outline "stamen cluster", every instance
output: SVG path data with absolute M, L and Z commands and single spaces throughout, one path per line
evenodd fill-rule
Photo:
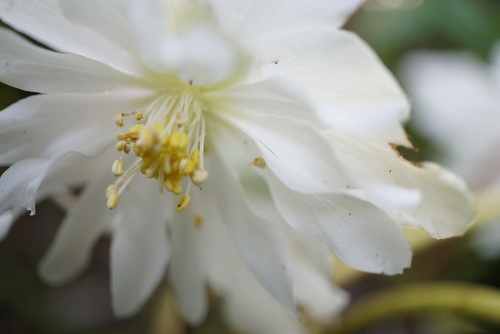
M 171 133 L 171 128 L 158 124 L 145 125 L 138 124 L 132 126 L 124 132 L 118 135 L 117 151 L 123 152 L 122 156 L 113 163 L 112 170 L 113 174 L 119 178 L 116 183 L 109 186 L 106 194 L 108 199 L 107 205 L 109 209 L 115 208 L 118 202 L 124 187 L 129 183 L 132 176 L 138 171 L 148 178 L 153 178 L 158 180 L 160 184 L 160 195 L 165 189 L 176 195 L 180 195 L 185 191 L 181 183 L 187 176 L 194 185 L 199 186 L 207 179 L 207 173 L 202 167 L 200 150 L 193 146 L 187 133 L 179 132 Z M 180 198 L 176 208 L 179 213 L 189 205 L 191 198 L 188 194 L 190 183 L 188 183 L 186 194 Z M 125 172 L 123 158 L 132 152 L 140 159 Z M 131 114 L 117 114 L 114 121 L 118 126 L 123 127 L 123 117 Z M 143 113 L 135 113 L 137 121 L 142 119 Z M 179 131 L 184 127 L 178 127 Z

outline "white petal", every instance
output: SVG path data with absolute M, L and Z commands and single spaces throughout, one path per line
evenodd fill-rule
M 498 107 L 500 103 L 500 89 L 490 68 L 479 58 L 470 54 L 455 52 L 426 52 L 422 51 L 413 53 L 404 60 L 401 72 L 415 105 L 414 122 L 417 129 L 437 142 L 443 152 L 440 157 L 441 161 L 449 166 L 462 175 L 472 187 L 480 187 L 490 182 L 496 171 L 487 171 L 484 166 L 496 162 L 491 153 L 500 142 L 500 135 L 495 124 L 500 124 L 500 115 Z
M 99 94 L 95 95 L 69 94 L 58 95 L 56 94 L 31 96 L 12 105 L 0 113 L 0 163 L 9 164 L 30 157 L 52 158 L 70 150 L 77 150 L 89 155 L 93 155 L 107 145 L 112 144 L 120 130 L 114 123 L 114 115 L 120 113 L 134 110 L 143 104 L 144 100 L 134 97 L 134 92 L 127 94 Z
M 391 218 L 371 204 L 347 195 L 330 194 L 326 195 L 310 195 L 300 194 L 285 188 L 281 182 L 267 172 L 266 177 L 276 204 L 284 219 L 296 230 L 309 236 L 326 242 L 329 246 L 341 260 L 358 269 L 369 272 L 391 274 L 401 273 L 404 268 L 409 266 L 411 261 L 411 250 L 403 235 Z
M 254 214 L 249 205 L 241 188 L 234 170 L 229 169 L 226 162 L 219 156 L 206 155 L 206 162 L 210 172 L 210 177 L 203 189 L 206 201 L 219 210 L 219 214 L 222 220 L 226 225 L 238 249 L 253 273 L 273 295 L 282 304 L 292 313 L 296 312 L 292 291 L 292 271 L 289 250 L 283 235 L 279 230 L 277 225 Z M 211 169 L 210 166 L 218 166 Z
M 211 219 L 204 222 L 203 238 L 205 239 L 205 258 L 207 262 L 208 276 L 210 284 L 213 288 L 224 296 L 222 309 L 229 324 L 234 328 L 242 332 L 255 334 L 266 333 L 303 333 L 296 319 L 290 312 L 285 310 L 280 303 L 276 301 L 247 268 L 231 240 L 231 238 L 221 223 L 221 219 L 217 217 L 217 213 L 213 211 L 213 207 L 205 206 L 203 213 Z
M 219 34 L 208 26 L 201 26 L 188 30 L 181 38 L 182 56 L 180 60 L 179 69 L 179 75 L 184 81 L 196 86 L 209 86 L 229 76 L 235 68 L 236 64 L 236 52 L 230 44 Z
M 341 27 L 349 16 L 363 1 L 359 0 L 330 1 L 326 0 L 303 1 L 299 0 L 277 0 L 273 1 L 259 0 L 211 0 L 210 2 L 215 14 L 224 28 L 246 47 L 262 41 L 271 44 L 275 38 L 284 32 L 301 30 L 324 26 Z
M 141 179 L 140 182 L 134 182 L 121 197 L 119 204 L 121 217 L 121 222 L 113 236 L 111 247 L 111 281 L 113 308 L 117 316 L 130 316 L 139 310 L 150 296 L 163 276 L 170 256 L 170 249 L 167 237 L 166 222 L 167 211 L 164 205 L 173 205 L 158 195 L 157 182 Z
M 345 307 L 350 299 L 348 293 L 337 287 L 333 286 L 328 276 L 323 275 L 318 270 L 308 263 L 304 261 L 294 261 L 295 287 L 295 295 L 299 304 L 306 309 L 308 315 L 318 320 L 329 321 L 340 313 Z
M 125 56 L 122 49 L 114 44 L 112 40 L 107 40 L 95 32 L 88 28 L 69 21 L 65 18 L 59 5 L 59 0 L 28 0 L 22 1 L 0 0 L 0 17 L 3 21 L 16 29 L 56 50 L 69 53 L 73 53 L 87 57 L 104 63 L 110 66 L 128 73 L 133 73 L 136 69 L 135 59 Z
M 144 62 L 148 67 L 159 73 L 178 74 L 185 82 L 197 86 L 208 86 L 227 77 L 235 68 L 236 62 L 236 56 L 235 51 L 221 32 L 218 32 L 216 26 L 209 23 L 210 13 L 207 8 L 200 5 L 193 5 L 192 10 L 203 11 L 199 13 L 191 13 L 188 6 L 156 0 L 146 2 L 135 0 L 130 0 L 125 8 L 127 14 L 132 24 L 132 31 L 135 35 L 137 47 Z M 184 17 L 186 17 L 186 22 L 177 22 Z
M 87 267 L 93 247 L 104 230 L 111 223 L 112 217 L 116 214 L 107 208 L 105 195 L 107 186 L 112 182 L 112 175 L 107 173 L 95 179 L 88 184 L 85 189 L 74 208 L 72 208 L 64 219 L 51 246 L 42 259 L 39 265 L 39 272 L 42 278 L 48 283 L 55 285 L 64 284 L 78 275 L 81 271 Z
M 191 325 L 195 326 L 200 324 L 204 319 L 209 308 L 208 301 L 206 294 L 206 263 L 204 253 L 205 249 L 200 236 L 201 230 L 205 228 L 203 223 L 200 227 L 195 227 L 195 215 L 201 214 L 197 210 L 198 206 L 197 203 L 199 196 L 194 196 L 190 205 L 187 210 L 174 219 L 171 225 L 172 252 L 169 270 L 169 281 L 176 296 L 178 307 L 184 319 Z
M 250 137 L 258 147 L 266 163 L 287 186 L 297 191 L 306 193 L 313 192 L 329 192 L 333 188 L 347 188 L 350 182 L 336 158 L 331 148 L 317 130 L 313 129 L 308 123 L 314 124 L 314 120 L 302 122 L 303 115 L 310 111 L 309 107 L 300 98 L 294 98 L 287 89 L 275 87 L 276 82 L 270 81 L 254 85 L 250 85 L 237 91 L 223 114 L 224 120 Z M 285 117 L 287 112 L 291 117 Z
M 139 55 L 147 67 L 159 73 L 171 73 L 180 60 L 181 56 L 181 49 L 179 41 L 175 38 L 169 30 L 172 25 L 176 24 L 168 2 L 159 0 L 144 1 L 138 0 L 129 0 L 122 3 L 123 10 L 131 26 L 131 31 L 133 35 Z
M 130 28 L 128 23 L 123 15 L 120 5 L 120 0 L 106 0 L 108 1 L 92 0 L 81 1 L 79 0 L 59 0 L 59 4 L 65 17 L 72 22 L 86 27 L 95 31 L 99 36 L 103 37 L 108 41 L 120 47 L 123 53 L 122 57 L 127 57 L 127 52 L 134 55 L 134 43 L 130 33 Z
M 296 33 L 292 32 L 285 34 L 275 44 L 276 51 L 265 53 L 260 60 L 264 64 L 261 75 L 266 78 L 278 75 L 286 75 L 299 81 L 304 86 L 304 92 L 317 100 L 319 106 L 314 109 L 320 118 L 335 126 L 343 128 L 348 132 L 369 130 L 380 132 L 392 127 L 392 138 L 387 138 L 392 142 L 411 146 L 398 123 L 409 116 L 409 108 L 405 96 L 396 81 L 368 45 L 353 33 L 331 29 L 318 29 Z M 372 113 L 369 118 L 355 118 L 360 115 Z M 370 124 L 374 120 L 378 121 L 374 124 Z
M 337 130 L 357 135 L 370 135 L 383 134 L 395 128 L 400 127 L 400 123 L 405 120 L 409 109 L 405 100 L 401 99 L 391 99 L 389 100 L 361 101 L 318 102 L 317 107 L 317 116 L 327 125 Z
M 71 92 L 101 92 L 120 89 L 133 88 L 132 79 L 121 73 L 99 62 L 77 55 L 57 53 L 33 45 L 14 32 L 4 29 L 0 29 L 0 42 L 3 46 L 0 50 L 0 57 L 3 61 L 0 65 L 0 80 L 14 87 L 29 91 L 44 93 Z
M 442 238 L 462 234 L 472 219 L 474 212 L 465 184 L 456 176 L 436 165 L 431 163 L 415 164 L 405 160 L 383 139 L 376 137 L 359 139 L 355 137 L 342 136 L 332 133 L 332 143 L 348 169 L 368 180 L 372 180 L 381 184 L 391 185 L 402 189 L 416 189 L 420 191 L 422 198 L 418 205 L 404 210 L 397 205 L 400 199 L 395 198 L 396 204 L 393 210 L 396 214 L 398 222 L 412 226 L 423 226 L 434 238 Z M 387 190 L 383 187 L 379 189 L 382 197 Z M 372 190 L 372 195 L 376 195 L 376 187 Z M 391 201 L 385 201 L 387 205 Z M 407 195 L 411 197 L 411 192 Z
M 331 322 L 347 305 L 350 298 L 349 294 L 333 284 L 332 279 L 333 267 L 334 261 L 332 252 L 322 243 L 318 243 L 314 240 L 305 237 L 295 231 L 292 231 L 287 234 L 294 251 L 294 273 L 295 277 L 294 288 L 297 304 L 304 308 L 308 315 L 318 320 Z
M 22 160 L 12 166 L 4 172 L 0 178 L 0 214 L 8 209 L 15 207 L 23 207 L 31 211 L 31 215 L 35 214 L 35 206 L 36 194 L 44 178 L 49 174 L 55 174 L 76 164 L 82 164 L 82 162 L 89 161 L 87 157 L 79 153 L 73 152 L 68 152 L 52 160 L 35 158 Z

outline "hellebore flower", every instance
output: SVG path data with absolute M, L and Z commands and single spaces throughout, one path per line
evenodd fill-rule
M 40 93 L 13 104 L 0 113 L 0 163 L 11 166 L 0 178 L 0 211 L 5 225 L 19 214 L 19 207 L 35 212 L 35 202 L 67 191 L 68 187 L 85 185 L 77 203 L 70 208 L 55 241 L 41 262 L 40 271 L 45 280 L 56 285 L 72 278 L 86 266 L 90 249 L 99 236 L 112 228 L 111 261 L 113 304 L 118 315 L 132 314 L 144 303 L 167 270 L 182 313 L 189 323 L 200 323 L 206 312 L 205 284 L 224 295 L 229 316 L 238 328 L 254 332 L 291 332 L 298 329 L 294 315 L 293 278 L 287 240 L 279 221 L 262 215 L 249 202 L 242 175 L 249 172 L 255 180 L 264 180 L 281 219 L 305 236 L 325 243 L 345 262 L 361 270 L 395 275 L 411 263 L 411 251 L 397 224 L 425 227 L 435 238 L 462 234 L 473 213 L 461 180 L 432 164 L 413 165 L 400 157 L 393 147 L 410 144 L 400 124 L 408 115 L 408 105 L 398 85 L 369 48 L 357 36 L 339 28 L 361 1 L 251 1 L 229 0 L 192 1 L 170 0 L 67 0 L 17 1 L 0 0 L 0 18 L 12 27 L 51 49 L 38 47 L 12 31 L 0 29 L 0 80 L 19 89 Z M 266 328 L 274 318 L 281 328 Z

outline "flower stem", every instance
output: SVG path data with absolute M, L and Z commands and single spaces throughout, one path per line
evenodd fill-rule
M 392 318 L 408 315 L 414 315 L 434 311 L 442 311 L 451 313 L 464 318 L 500 329 L 500 290 L 475 284 L 451 282 L 432 283 L 413 284 L 380 292 L 366 299 L 346 314 L 340 326 L 334 333 L 339 334 L 353 333 L 362 329 Z

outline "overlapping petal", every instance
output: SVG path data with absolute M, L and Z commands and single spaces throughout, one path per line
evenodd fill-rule
M 392 274 L 399 273 L 411 264 L 411 251 L 408 243 L 392 219 L 382 211 L 369 203 L 347 195 L 337 194 L 303 194 L 288 190 L 274 175 L 266 173 L 266 179 L 277 207 L 284 219 L 297 231 L 325 242 L 341 260 L 358 269 L 370 272 Z
M 10 85 L 28 91 L 44 93 L 69 93 L 74 92 L 85 93 L 110 91 L 115 90 L 137 88 L 137 82 L 132 78 L 100 62 L 74 54 L 65 54 L 51 51 L 35 46 L 14 32 L 1 28 L 0 33 L 0 42 L 3 46 L 0 50 L 0 57 L 2 61 L 0 68 L 0 79 Z
M 211 156 L 207 156 L 207 165 L 215 166 L 211 170 L 211 177 L 204 188 L 207 204 L 219 209 L 218 215 L 226 225 L 237 248 L 253 273 L 280 303 L 292 313 L 296 313 L 292 292 L 292 274 L 290 254 L 284 237 L 277 224 L 256 215 L 251 209 L 240 186 L 236 172 L 230 168 L 219 152 Z
M 354 33 L 325 28 L 311 31 L 306 30 L 297 32 L 287 31 L 260 50 L 252 50 L 263 66 L 259 72 L 263 78 L 284 75 L 301 84 L 304 92 L 315 99 L 314 113 L 327 123 L 347 132 L 373 132 L 386 134 L 389 141 L 403 145 L 411 146 L 401 128 L 400 123 L 409 117 L 409 106 L 402 91 L 388 70 L 384 67 L 371 49 Z
M 72 53 L 96 60 L 127 73 L 139 72 L 134 57 L 124 54 L 122 49 L 111 41 L 104 38 L 90 28 L 78 24 L 74 24 L 65 17 L 59 5 L 59 0 L 0 0 L 0 18 L 20 32 L 25 33 L 29 36 L 58 51 Z
M 129 316 L 139 310 L 149 297 L 164 275 L 167 264 L 170 258 L 170 247 L 166 229 L 166 219 L 170 212 L 164 208 L 175 204 L 171 201 L 149 194 L 157 192 L 157 184 L 153 182 L 133 182 L 126 194 L 120 201 L 121 208 L 117 213 L 117 228 L 113 235 L 111 247 L 111 280 L 113 308 L 117 316 Z
M 311 110 L 308 105 L 299 99 L 293 97 L 293 91 L 289 92 L 282 86 L 275 86 L 275 81 L 271 81 L 239 88 L 234 94 L 222 111 L 220 116 L 226 122 L 230 123 L 232 127 L 239 129 L 254 142 L 267 164 L 282 181 L 286 183 L 288 187 L 297 191 L 306 193 L 319 192 L 331 192 L 333 188 L 344 189 L 349 185 L 349 180 L 326 140 L 317 131 L 307 124 L 316 122 L 313 117 L 310 121 L 302 121 L 305 117 L 306 112 Z M 249 162 L 257 156 L 252 156 Z M 291 116 L 286 117 L 287 113 Z
M 206 219 L 201 216 L 197 218 L 199 211 L 194 211 L 189 208 L 181 214 L 182 221 L 173 221 L 171 225 L 172 240 L 171 243 L 172 249 L 171 262 L 169 268 L 169 280 L 173 290 L 177 299 L 179 309 L 184 319 L 191 325 L 198 325 L 204 320 L 208 309 L 208 296 L 206 295 L 207 273 L 205 254 L 207 245 L 205 245 L 199 230 L 203 226 L 196 226 L 196 219 Z M 197 202 L 199 199 L 195 196 L 191 207 L 198 207 Z
M 402 158 L 397 151 L 381 138 L 372 136 L 369 141 L 355 137 L 332 133 L 332 142 L 343 161 L 352 172 L 357 173 L 362 177 L 374 180 L 405 189 L 418 189 L 421 193 L 421 201 L 416 205 L 401 211 L 392 209 L 397 212 L 396 221 L 412 226 L 423 226 L 434 238 L 442 238 L 462 234 L 474 216 L 474 211 L 470 198 L 467 194 L 464 182 L 456 176 L 436 165 L 430 163 L 414 164 Z M 384 197 L 384 187 L 378 189 Z
M 364 1 L 360 0 L 330 1 L 326 0 L 303 1 L 297 0 L 277 0 L 272 2 L 263 0 L 208 0 L 216 16 L 225 29 L 245 46 L 251 47 L 257 44 L 270 43 L 279 35 L 285 32 L 290 32 L 294 33 L 299 30 L 316 28 L 325 26 L 338 28 L 343 25 L 347 17 Z
M 61 226 L 54 240 L 39 264 L 39 272 L 42 278 L 47 282 L 54 285 L 64 284 L 73 278 L 86 268 L 90 260 L 90 255 L 94 245 L 111 223 L 115 214 L 109 210 L 106 206 L 104 195 L 106 190 L 107 185 L 111 180 L 112 175 L 105 174 L 89 182 L 74 208 L 72 208 L 64 219 Z
M 52 160 L 48 159 L 35 158 L 25 159 L 18 162 L 11 166 L 8 170 L 4 172 L 0 178 L 0 213 L 14 207 L 23 207 L 30 211 L 32 215 L 35 213 L 35 205 L 37 192 L 41 184 L 47 176 L 52 176 L 63 171 L 67 173 L 69 169 L 76 173 L 78 169 L 73 166 L 84 166 L 83 162 L 89 162 L 87 157 L 80 153 L 74 152 L 67 152 Z M 86 173 L 79 175 L 73 175 L 77 178 L 85 179 Z M 63 182 L 68 180 L 63 175 L 59 175 Z
M 303 332 L 293 314 L 286 310 L 255 278 L 245 265 L 228 232 L 223 226 L 221 219 L 212 207 L 204 206 L 204 213 L 208 219 L 200 230 L 205 241 L 206 248 L 204 257 L 207 262 L 208 278 L 210 285 L 224 296 L 223 311 L 230 325 L 236 329 L 250 333 L 299 333 Z M 258 305 L 258 307 L 247 307 L 250 305 Z
M 20 101 L 0 112 L 0 164 L 7 164 L 31 157 L 52 158 L 71 150 L 75 150 L 88 155 L 93 155 L 104 150 L 111 144 L 119 130 L 114 123 L 114 115 L 126 111 L 131 111 L 143 105 L 147 99 L 139 97 L 143 95 L 133 92 L 124 93 L 102 94 L 55 94 L 31 96 Z

